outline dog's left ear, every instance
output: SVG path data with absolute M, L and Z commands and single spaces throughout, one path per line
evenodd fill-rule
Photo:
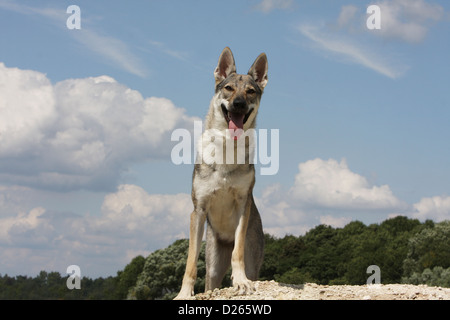
M 214 72 L 215 82 L 216 80 L 216 85 L 223 81 L 225 79 L 231 74 L 236 72 L 235 60 L 231 51 L 230 48 L 226 47 L 222 52 L 219 58 L 218 64 Z
M 248 73 L 256 82 L 262 89 L 265 87 L 268 81 L 268 64 L 267 57 L 265 53 L 261 53 L 256 59 L 255 61 L 249 70 Z

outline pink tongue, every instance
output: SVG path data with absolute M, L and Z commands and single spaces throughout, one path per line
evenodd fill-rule
M 230 119 L 229 124 L 229 129 L 235 130 L 239 129 L 243 129 L 243 126 L 244 114 L 230 112 L 229 115 Z
M 230 119 L 229 124 L 229 129 L 234 131 L 233 132 L 234 136 L 234 140 L 236 140 L 239 138 L 243 131 L 243 124 L 244 116 L 243 114 L 235 113 L 231 113 L 230 111 L 229 115 Z M 239 129 L 240 129 L 242 130 L 238 130 Z M 237 129 L 238 131 L 236 132 Z

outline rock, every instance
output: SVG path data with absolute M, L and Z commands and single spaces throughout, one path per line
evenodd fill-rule
M 283 284 L 272 281 L 257 281 L 255 284 L 255 292 L 248 294 L 238 295 L 233 288 L 216 289 L 205 293 L 197 294 L 194 298 L 198 300 L 351 300 L 394 300 L 398 299 L 405 300 L 428 300 L 433 299 L 446 300 L 450 300 L 450 288 L 433 287 L 398 284 L 394 284 L 371 286 L 364 285 L 360 286 L 339 285 L 335 286 L 321 285 L 309 283 L 302 285 Z

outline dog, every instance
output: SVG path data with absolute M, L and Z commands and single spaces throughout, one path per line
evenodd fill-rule
M 206 238 L 206 268 L 205 291 L 212 290 L 220 286 L 224 276 L 231 264 L 233 286 L 239 294 L 246 294 L 254 291 L 253 281 L 257 280 L 258 274 L 263 261 L 264 237 L 260 215 L 255 204 L 252 192 L 255 181 L 255 170 L 252 162 L 253 146 L 246 132 L 254 130 L 261 97 L 268 80 L 268 61 L 265 53 L 261 53 L 256 59 L 246 75 L 236 73 L 235 61 L 231 51 L 227 46 L 222 52 L 214 72 L 215 82 L 215 90 L 205 122 L 205 131 L 199 141 L 196 163 L 194 167 L 192 183 L 192 198 L 194 209 L 190 218 L 190 234 L 188 255 L 185 272 L 180 291 L 175 299 L 188 299 L 194 295 L 194 286 L 197 274 L 197 263 L 203 236 L 205 221 L 207 225 Z M 240 153 L 245 155 L 243 162 L 236 161 Z M 232 145 L 233 156 L 229 157 L 229 150 Z

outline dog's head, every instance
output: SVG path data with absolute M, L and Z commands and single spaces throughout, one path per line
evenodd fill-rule
M 216 108 L 221 110 L 214 110 L 223 117 L 223 123 L 219 127 L 226 127 L 232 130 L 236 130 L 240 129 L 245 130 L 255 127 L 255 120 L 258 110 L 262 94 L 268 80 L 268 63 L 265 53 L 261 53 L 256 59 L 246 75 L 236 73 L 236 67 L 232 52 L 227 46 L 222 52 L 219 58 L 218 64 L 214 72 L 215 80 L 216 102 Z

